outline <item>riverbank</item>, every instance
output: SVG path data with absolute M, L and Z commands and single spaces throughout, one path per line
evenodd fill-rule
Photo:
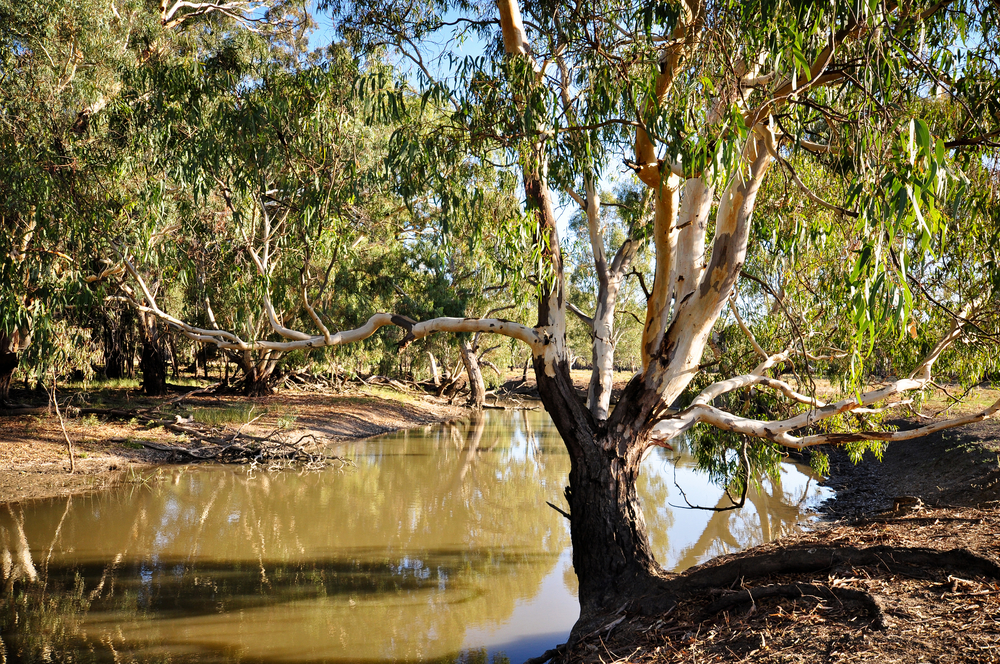
M 182 450 L 197 451 L 199 442 L 161 425 L 151 426 L 128 416 L 103 417 L 97 414 L 80 414 L 81 410 L 155 411 L 165 419 L 191 420 L 212 428 L 222 437 L 234 435 L 265 436 L 277 433 L 287 440 L 307 438 L 318 443 L 367 438 L 403 429 L 426 426 L 467 416 L 467 410 L 428 395 L 405 393 L 387 387 L 358 385 L 343 393 L 286 390 L 277 395 L 254 398 L 231 395 L 192 394 L 150 398 L 131 388 L 103 388 L 89 392 L 76 391 L 68 413 L 63 413 L 66 436 L 55 413 L 39 412 L 0 416 L 0 504 L 103 489 L 121 482 L 133 481 L 160 464 L 193 461 Z M 72 441 L 75 471 L 71 473 L 67 437 Z
M 1000 421 L 990 420 L 890 446 L 881 461 L 868 455 L 862 464 L 852 464 L 844 452 L 831 451 L 831 474 L 826 483 L 838 493 L 822 507 L 822 519 L 813 530 L 792 535 L 752 549 L 720 557 L 684 573 L 706 575 L 730 569 L 729 582 L 681 599 L 673 612 L 648 617 L 626 610 L 611 616 L 556 661 L 571 662 L 688 663 L 714 661 L 762 664 L 830 662 L 1000 662 L 1000 487 Z M 914 421 L 900 421 L 900 429 L 917 425 Z

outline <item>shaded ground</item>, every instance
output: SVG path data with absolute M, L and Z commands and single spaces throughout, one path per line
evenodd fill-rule
M 192 461 L 184 455 L 151 447 L 196 449 L 199 443 L 177 435 L 162 426 L 149 427 L 125 418 L 107 418 L 94 415 L 73 416 L 73 410 L 64 414 L 66 431 L 74 446 L 76 473 L 69 473 L 68 447 L 54 412 L 0 417 L 0 503 L 99 489 L 129 479 L 142 470 L 161 463 Z M 360 387 L 348 394 L 288 391 L 265 397 L 195 395 L 175 404 L 165 404 L 178 395 L 152 400 L 128 390 L 102 390 L 79 399 L 77 407 L 158 408 L 164 417 L 189 417 L 193 414 L 241 416 L 243 421 L 219 422 L 217 430 L 227 435 L 237 432 L 262 436 L 280 429 L 289 439 L 309 435 L 320 442 L 364 438 L 400 429 L 426 425 L 462 417 L 466 411 L 430 397 L 401 394 L 388 389 Z M 15 400 L 26 401 L 25 395 L 13 394 Z
M 906 497 L 918 498 L 927 506 L 974 506 L 1000 500 L 1000 420 L 988 420 L 959 428 L 943 431 L 923 438 L 891 445 L 881 463 L 868 452 L 864 462 L 854 466 L 843 452 L 831 454 L 831 479 L 826 483 L 837 491 L 835 499 L 825 506 L 825 511 L 832 516 L 843 518 L 856 518 L 893 509 L 897 500 L 902 504 L 911 503 Z M 913 422 L 898 422 L 901 429 L 913 426 Z
M 737 561 L 772 554 L 789 563 L 837 546 L 841 552 L 875 547 L 868 563 L 835 562 L 807 572 L 767 573 L 759 578 L 740 574 L 729 587 L 703 592 L 682 602 L 674 613 L 654 617 L 612 616 L 568 655 L 566 662 L 783 662 L 1000 662 L 1000 568 L 975 570 L 964 550 L 995 562 L 1000 556 L 997 534 L 1000 521 L 995 509 L 923 509 L 912 514 L 890 515 L 855 524 L 837 524 L 823 530 L 795 535 L 743 553 L 718 558 L 698 569 L 705 570 Z M 943 554 L 929 565 L 927 550 Z M 710 605 L 730 602 L 730 606 L 717 612 Z M 762 597 L 778 590 L 790 596 Z

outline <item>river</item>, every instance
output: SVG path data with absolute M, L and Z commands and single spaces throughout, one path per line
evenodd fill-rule
M 520 662 L 563 641 L 578 615 L 567 520 L 545 502 L 560 506 L 570 462 L 556 431 L 544 412 L 490 412 L 475 422 L 429 427 L 336 446 L 330 451 L 353 460 L 353 468 L 270 472 L 241 466 L 189 466 L 161 468 L 152 479 L 127 482 L 109 491 L 0 506 L 0 577 L 4 582 L 0 619 L 0 661 L 159 662 Z M 750 491 L 745 509 L 723 512 L 687 509 L 684 502 L 710 507 L 728 503 L 723 491 L 707 482 L 687 453 L 656 448 L 645 461 L 639 487 L 653 548 L 664 567 L 679 571 L 720 554 L 758 544 L 804 525 L 809 508 L 830 495 L 801 467 L 784 463 L 778 482 L 764 481 L 762 492 Z

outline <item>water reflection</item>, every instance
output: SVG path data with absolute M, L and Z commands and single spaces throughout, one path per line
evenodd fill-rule
M 569 462 L 561 442 L 544 413 L 492 413 L 465 425 L 434 427 L 336 447 L 334 453 L 355 459 L 355 471 L 248 473 L 245 468 L 192 467 L 173 469 L 164 480 L 88 495 L 0 507 L 0 565 L 5 601 L 0 607 L 0 661 L 272 661 L 487 662 L 501 649 L 517 662 L 561 641 L 577 616 L 567 524 L 545 501 L 560 504 Z M 802 519 L 795 504 L 816 489 L 792 469 L 781 482 L 750 498 L 753 509 L 717 514 L 674 510 L 674 472 L 690 496 L 713 501 L 713 493 L 685 460 L 659 453 L 647 461 L 641 488 L 654 548 L 667 567 L 685 567 L 729 549 L 752 545 L 795 526 Z

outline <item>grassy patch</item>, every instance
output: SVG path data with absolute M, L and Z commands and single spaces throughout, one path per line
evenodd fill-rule
M 220 408 L 202 408 L 193 411 L 192 415 L 195 421 L 210 426 L 221 426 L 234 423 L 243 424 L 254 418 L 267 413 L 269 408 L 262 408 L 254 404 L 240 404 L 235 406 Z
M 423 404 L 420 393 L 409 394 L 401 392 L 392 388 L 375 385 L 368 385 L 361 389 L 365 394 L 382 400 L 386 400 L 409 404 Z

